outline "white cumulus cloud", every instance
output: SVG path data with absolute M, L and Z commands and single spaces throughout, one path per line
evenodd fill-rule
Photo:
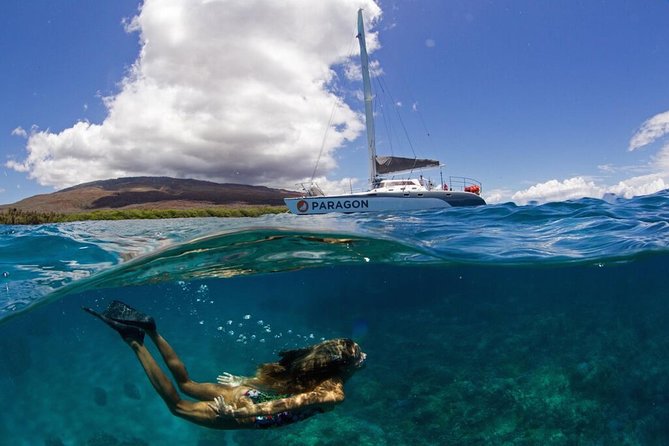
M 645 121 L 629 142 L 629 150 L 632 151 L 652 143 L 666 135 L 669 134 L 669 111 L 667 111 L 656 115 Z
M 511 198 L 515 202 L 519 204 L 526 204 L 530 202 L 546 202 L 561 201 L 586 197 L 601 197 L 604 191 L 592 181 L 581 177 L 574 177 L 560 181 L 554 179 L 534 185 L 525 190 L 519 191 L 513 194 Z
M 484 190 L 484 197 L 485 201 L 489 204 L 496 204 L 508 202 L 512 200 L 510 198 L 513 193 L 511 190 L 505 189 L 493 189 L 489 190 Z
M 627 172 L 643 170 L 649 173 L 624 179 L 615 184 L 604 184 L 579 176 L 561 180 L 556 179 L 536 184 L 524 190 L 516 192 L 509 198 L 519 204 L 526 204 L 530 202 L 542 202 L 561 201 L 586 197 L 600 198 L 609 193 L 626 198 L 650 194 L 669 188 L 669 141 L 653 155 L 651 163 L 644 166 L 633 166 L 617 167 L 610 164 L 604 164 L 597 166 L 599 171 L 610 174 L 620 171 Z M 633 151 L 660 140 L 669 134 L 669 111 L 654 116 L 644 122 L 630 140 L 628 148 Z M 492 197 L 497 200 L 503 200 L 506 195 L 498 196 Z
M 161 175 L 202 178 L 223 181 L 287 186 L 311 175 L 333 105 L 338 104 L 320 163 L 323 172 L 335 166 L 334 151 L 346 141 L 355 138 L 363 129 L 360 116 L 348 107 L 329 87 L 335 76 L 333 66 L 347 62 L 354 36 L 357 9 L 362 7 L 369 23 L 377 21 L 382 12 L 373 0 L 243 0 L 145 0 L 137 16 L 123 22 L 127 31 L 140 33 L 141 52 L 121 84 L 119 94 L 103 99 L 108 113 L 102 123 L 78 122 L 60 132 L 34 131 L 28 135 L 26 159 L 9 161 L 6 166 L 26 173 L 41 184 L 62 187 L 103 178 L 137 175 Z M 375 48 L 376 35 L 372 32 L 368 37 Z
M 29 137 L 28 136 L 28 132 L 27 134 L 26 130 L 19 126 L 12 130 L 11 135 L 20 137 L 25 138 Z
M 344 178 L 337 180 L 331 180 L 323 176 L 319 176 L 314 178 L 313 182 L 318 185 L 321 190 L 328 194 L 344 194 L 357 191 L 357 187 L 359 180 L 355 178 Z
M 585 197 L 602 198 L 605 194 L 612 193 L 618 196 L 626 198 L 651 194 L 669 188 L 669 184 L 666 173 L 655 173 L 634 177 L 623 180 L 614 185 L 597 184 L 592 180 L 581 177 L 575 177 L 559 181 L 555 179 L 546 182 L 535 184 L 527 189 L 516 192 L 511 196 L 511 200 L 519 204 L 555 202 L 581 198 Z
M 651 194 L 668 188 L 669 184 L 667 181 L 666 175 L 662 173 L 655 173 L 631 178 L 621 181 L 617 184 L 607 188 L 607 192 L 613 193 L 624 198 L 630 198 L 637 196 Z

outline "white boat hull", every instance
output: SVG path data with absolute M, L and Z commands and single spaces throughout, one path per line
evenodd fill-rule
M 485 205 L 485 201 L 479 196 L 473 193 L 452 191 L 426 191 L 415 193 L 388 193 L 372 192 L 346 195 L 285 198 L 284 200 L 290 212 L 299 215 L 307 215 L 335 213 L 406 211 L 428 209 L 468 206 Z

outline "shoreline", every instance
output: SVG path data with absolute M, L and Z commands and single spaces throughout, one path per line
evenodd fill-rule
M 122 220 L 141 219 L 199 218 L 208 217 L 232 218 L 249 217 L 258 217 L 263 215 L 284 213 L 289 211 L 285 205 L 245 205 L 238 206 L 203 208 L 169 209 L 106 209 L 68 213 L 21 210 L 17 208 L 6 209 L 0 210 L 0 225 L 32 225 L 52 223 L 61 223 L 81 221 Z

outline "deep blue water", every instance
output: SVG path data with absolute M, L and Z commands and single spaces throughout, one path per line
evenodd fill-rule
M 10 445 L 240 445 L 263 444 L 297 445 L 584 444 L 669 445 L 669 306 L 666 281 L 669 271 L 669 192 L 627 200 L 582 200 L 538 206 L 495 205 L 478 208 L 396 214 L 303 216 L 282 215 L 251 219 L 198 219 L 76 223 L 33 227 L 3 226 L 0 230 L 0 394 L 9 407 L 0 418 L 0 443 Z M 102 309 L 114 297 L 155 315 L 161 332 L 181 355 L 194 379 L 211 382 L 221 371 L 250 375 L 258 363 L 272 361 L 278 351 L 341 336 L 354 337 L 368 354 L 368 365 L 346 384 L 347 400 L 332 412 L 274 431 L 218 432 L 194 426 L 172 416 L 152 389 L 132 353 L 115 333 L 80 310 L 81 305 Z

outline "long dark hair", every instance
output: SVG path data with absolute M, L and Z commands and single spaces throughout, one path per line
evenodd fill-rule
M 360 356 L 360 349 L 354 341 L 345 338 L 324 341 L 312 346 L 295 350 L 283 351 L 279 353 L 280 358 L 279 362 L 262 364 L 257 368 L 256 379 L 261 387 L 280 393 L 293 394 L 311 390 L 325 380 L 338 377 L 345 381 L 350 370 Z

